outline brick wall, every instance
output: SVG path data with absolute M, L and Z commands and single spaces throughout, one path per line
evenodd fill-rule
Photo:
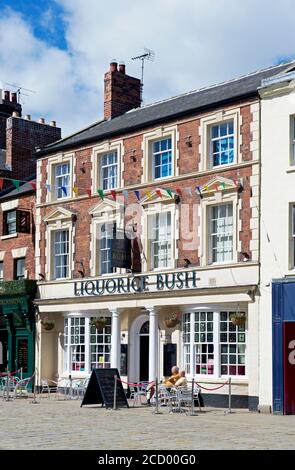
M 30 225 L 30 233 L 18 233 L 14 238 L 0 239 L 0 252 L 5 252 L 4 261 L 4 280 L 13 280 L 14 276 L 14 260 L 12 254 L 12 250 L 27 247 L 25 266 L 27 273 L 27 279 L 35 279 L 35 257 L 34 253 L 35 233 L 35 194 L 30 193 L 18 198 L 18 205 L 17 209 L 22 209 L 30 212 L 31 216 Z M 3 236 L 3 213 L 0 205 L 0 235 Z M 1 198 L 0 203 L 6 202 L 6 199 Z
M 61 138 L 61 130 L 60 128 L 16 117 L 10 117 L 7 121 L 7 132 L 6 136 L 7 140 L 7 164 L 11 166 L 11 177 L 17 179 L 23 179 L 36 172 L 36 160 L 33 154 L 36 146 L 44 146 L 53 142 Z
M 187 121 L 175 122 L 169 124 L 177 124 L 177 130 L 179 135 L 178 146 L 179 153 L 178 166 L 179 179 L 160 181 L 157 187 L 182 190 L 181 202 L 179 206 L 180 216 L 182 218 L 185 204 L 189 206 L 189 230 L 193 229 L 193 213 L 197 211 L 200 203 L 200 196 L 193 190 L 197 186 L 203 186 L 215 177 L 215 172 L 211 170 L 198 174 L 200 159 L 200 145 L 201 137 L 199 132 L 200 120 L 206 114 L 190 117 Z M 88 211 L 102 200 L 97 196 L 87 197 L 86 188 L 91 188 L 92 163 L 91 165 L 92 146 L 79 150 L 74 150 L 76 163 L 75 168 L 76 180 L 75 184 L 79 189 L 79 198 L 68 202 L 63 201 L 41 207 L 41 220 L 59 206 L 73 211 L 78 215 L 75 224 L 76 231 L 75 248 L 75 262 L 83 261 L 86 276 L 90 276 L 90 232 L 91 218 Z M 239 208 L 238 213 L 240 221 L 238 233 L 239 251 L 249 253 L 251 260 L 250 243 L 252 235 L 250 224 L 251 213 L 250 200 L 251 195 L 250 180 L 252 173 L 252 155 L 250 151 L 250 144 L 251 140 L 250 125 L 252 117 L 249 104 L 240 103 L 241 126 L 238 133 L 242 135 L 241 143 L 242 163 L 230 169 L 219 167 L 216 174 L 224 178 L 239 179 L 243 180 L 243 187 L 238 193 Z M 142 162 L 143 154 L 143 132 L 131 136 L 125 135 L 117 136 L 112 140 L 117 141 L 123 139 L 123 178 L 125 187 L 133 185 L 132 189 L 137 189 L 141 192 L 156 189 L 155 185 L 149 184 L 141 185 L 141 180 L 143 168 Z M 198 249 L 188 250 L 184 248 L 184 241 L 180 239 L 177 243 L 178 253 L 177 267 L 185 267 L 184 258 L 188 258 L 193 266 L 200 266 L 200 253 Z M 41 269 L 45 272 L 45 233 L 46 229 L 45 225 L 41 223 L 41 239 L 40 243 L 41 259 Z M 44 186 L 47 176 L 46 170 L 47 160 L 45 157 L 42 161 L 42 203 L 46 202 L 46 190 Z M 135 203 L 137 199 L 133 192 L 129 191 L 128 203 Z M 192 197 L 183 190 L 188 187 L 192 187 Z M 74 278 L 80 277 L 75 266 Z M 153 128 L 143 130 L 147 132 L 153 130 Z M 240 253 L 237 261 L 241 261 Z M 189 176 L 190 172 L 195 175 Z M 80 198 L 84 194 L 85 198 Z

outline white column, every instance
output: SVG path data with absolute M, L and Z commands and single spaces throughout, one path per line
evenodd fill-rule
M 149 381 L 155 380 L 159 373 L 158 368 L 159 346 L 159 341 L 158 318 L 158 314 L 154 307 L 147 307 L 146 310 L 149 311 Z
M 120 347 L 121 341 L 120 334 L 121 336 L 120 319 L 120 314 L 119 310 L 115 309 L 110 310 L 110 311 L 112 315 L 112 321 L 111 344 L 111 368 L 116 368 L 120 371 Z

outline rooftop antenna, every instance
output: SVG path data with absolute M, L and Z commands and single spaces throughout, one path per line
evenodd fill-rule
M 144 69 L 144 64 L 145 60 L 147 60 L 154 61 L 155 57 L 155 52 L 149 49 L 145 48 L 144 49 L 144 53 L 138 56 L 133 57 L 130 59 L 135 60 L 141 60 L 141 69 L 142 73 L 141 74 L 141 88 L 140 101 L 142 105 L 143 99 L 143 89 Z
M 29 96 L 29 95 L 22 92 L 21 90 L 23 90 L 27 91 L 31 93 L 36 93 L 36 91 L 28 89 L 16 84 L 13 84 L 5 82 L 5 84 L 15 88 L 15 90 L 17 94 L 18 102 L 22 104 L 24 104 L 24 102 L 21 103 L 21 96 Z

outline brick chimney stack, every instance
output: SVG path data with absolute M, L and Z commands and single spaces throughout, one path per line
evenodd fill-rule
M 119 69 L 116 61 L 115 60 L 110 63 L 110 70 L 105 74 L 104 81 L 104 116 L 105 120 L 108 120 L 123 114 L 132 109 L 140 107 L 141 87 L 141 82 L 139 79 L 126 75 L 126 70 L 124 62 L 119 64 Z

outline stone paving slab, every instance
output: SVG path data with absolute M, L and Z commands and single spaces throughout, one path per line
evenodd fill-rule
M 37 399 L 39 404 L 32 404 L 32 398 L 14 400 L 7 402 L 0 400 L 0 450 L 20 449 L 113 450 L 127 449 L 146 450 L 165 450 L 176 449 L 180 450 L 219 449 L 295 449 L 295 416 L 282 416 L 251 413 L 246 410 L 237 410 L 232 414 L 226 414 L 224 410 L 207 408 L 201 412 L 197 411 L 197 416 L 189 416 L 183 413 L 169 413 L 165 407 L 161 408 L 162 415 L 154 415 L 153 409 L 144 406 L 113 411 L 98 407 L 80 407 L 81 402 L 77 400 L 65 401 L 52 398 L 48 400 L 45 396 Z

